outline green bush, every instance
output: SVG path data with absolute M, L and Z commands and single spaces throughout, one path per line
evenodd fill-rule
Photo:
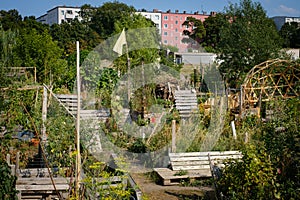
M 0 160 L 0 199 L 4 199 L 17 200 L 17 195 L 16 197 L 17 192 L 16 187 L 16 181 L 17 177 L 12 175 L 10 167 L 8 165 L 5 160 L 1 159 Z
M 246 200 L 269 199 L 280 199 L 280 193 L 278 190 L 278 184 L 276 184 L 276 169 L 271 162 L 270 158 L 266 152 L 263 148 L 258 149 L 253 145 L 248 145 L 243 151 L 243 156 L 242 160 L 237 162 L 233 161 L 229 161 L 225 163 L 225 167 L 222 173 L 222 177 L 218 182 L 219 187 L 223 195 L 230 199 Z

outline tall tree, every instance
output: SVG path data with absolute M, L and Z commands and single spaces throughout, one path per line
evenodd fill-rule
M 285 23 L 281 28 L 279 32 L 280 36 L 283 38 L 284 44 L 283 42 L 283 47 L 292 48 L 299 48 L 300 46 L 300 24 L 296 22 L 293 22 L 289 23 Z
M 202 43 L 204 38 L 206 35 L 206 31 L 202 22 L 200 19 L 197 19 L 193 17 L 187 17 L 186 21 L 181 25 L 188 27 L 187 28 L 189 29 L 184 30 L 183 33 L 185 35 L 189 37 L 190 38 L 184 38 L 183 37 L 182 42 L 187 43 L 191 43 L 191 44 L 195 43 L 193 41 L 195 41 L 199 44 L 201 44 Z M 192 39 L 192 41 L 191 40 L 189 39 Z
M 226 17 L 223 13 L 218 13 L 214 16 L 210 16 L 204 20 L 203 24 L 206 31 L 206 34 L 204 38 L 203 45 L 207 51 L 212 52 L 210 51 L 215 51 L 219 43 L 220 39 L 220 33 L 224 25 L 225 26 L 229 23 L 228 19 Z
M 78 21 L 78 19 L 74 19 L 69 23 L 55 24 L 51 26 L 50 31 L 52 38 L 57 41 L 59 46 L 64 49 L 65 55 L 66 56 L 70 55 L 71 54 L 75 51 L 75 43 L 76 41 L 80 41 L 80 45 L 81 49 L 91 49 L 98 45 L 101 41 L 100 36 L 92 29 L 86 24 L 84 24 Z
M 21 29 L 25 29 L 24 28 L 29 30 L 30 29 L 34 29 L 38 31 L 38 33 L 43 33 L 45 30 L 49 30 L 49 26 L 48 24 L 44 24 L 40 22 L 37 22 L 35 16 L 25 16 L 21 24 Z
M 280 47 L 280 37 L 272 20 L 268 18 L 265 11 L 259 2 L 252 2 L 252 0 L 241 0 L 239 4 L 231 4 L 226 10 L 225 14 L 230 22 L 227 26 L 223 26 L 220 35 L 220 41 L 218 47 L 218 59 L 222 60 L 220 67 L 220 71 L 224 74 L 230 87 L 238 87 L 249 70 L 256 65 L 271 58 L 276 57 Z
M 112 2 L 108 2 L 104 3 L 101 7 L 97 8 L 95 14 L 91 19 L 91 26 L 102 38 L 106 38 L 112 35 L 115 31 L 114 23 L 123 18 L 123 17 L 132 15 L 136 10 L 134 7 L 126 5 L 126 4 L 118 2 L 119 1 L 116 1 Z
M 16 9 L 13 9 L 8 11 L 2 10 L 0 12 L 0 23 L 3 29 L 6 30 L 10 30 L 8 29 L 14 30 L 19 29 L 22 22 L 22 17 Z
M 41 83 L 49 83 L 51 79 L 56 78 L 54 77 L 60 74 L 55 74 L 53 73 L 59 69 L 56 68 L 61 66 L 59 64 L 57 67 L 57 60 L 61 58 L 62 53 L 62 49 L 58 48 L 57 42 L 53 41 L 48 31 L 44 31 L 44 32 L 40 34 L 34 29 L 26 30 L 28 29 L 24 29 L 20 32 L 15 48 L 15 55 L 16 53 L 15 62 L 16 66 L 33 67 L 37 67 L 38 77 L 38 81 Z

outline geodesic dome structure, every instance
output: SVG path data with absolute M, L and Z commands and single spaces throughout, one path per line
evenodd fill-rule
M 269 60 L 253 67 L 248 73 L 242 85 L 243 98 L 242 102 L 244 108 L 248 107 L 252 107 L 256 104 L 261 100 L 261 102 L 268 101 L 280 97 L 284 99 L 296 97 L 300 97 L 300 62 L 285 60 L 276 59 L 274 60 Z

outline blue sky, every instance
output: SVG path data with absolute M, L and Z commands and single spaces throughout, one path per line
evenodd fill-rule
M 201 11 L 205 11 L 208 13 L 212 11 L 223 11 L 225 6 L 229 6 L 229 2 L 236 3 L 240 1 L 239 0 L 119 0 L 119 1 L 133 6 L 137 9 L 145 8 L 146 10 L 151 11 L 155 8 L 162 11 L 166 11 L 170 8 L 174 12 L 177 8 L 180 12 L 184 11 L 191 12 Z M 89 4 L 93 6 L 100 6 L 108 0 L 0 0 L 0 10 L 17 9 L 22 16 L 29 16 L 33 15 L 37 17 L 46 13 L 46 11 L 52 8 L 60 5 L 73 6 L 80 6 L 84 4 Z M 285 16 L 300 17 L 300 0 L 256 0 L 256 2 L 260 2 L 263 7 L 266 11 L 269 17 L 278 16 Z

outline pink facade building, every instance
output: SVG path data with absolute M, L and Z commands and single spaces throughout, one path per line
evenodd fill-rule
M 192 13 L 187 13 L 184 11 L 183 13 L 179 13 L 177 9 L 173 14 L 169 9 L 167 12 L 162 12 L 161 15 L 161 41 L 163 45 L 168 45 L 177 47 L 179 50 L 179 52 L 188 52 L 191 47 L 191 44 L 183 43 L 182 40 L 184 37 L 188 37 L 183 34 L 183 31 L 188 29 L 191 30 L 191 27 L 186 26 L 182 25 L 188 17 L 192 17 L 198 19 L 200 19 L 202 22 L 211 15 L 212 15 L 216 14 L 212 11 L 210 15 L 204 14 L 199 14 L 198 12 Z

